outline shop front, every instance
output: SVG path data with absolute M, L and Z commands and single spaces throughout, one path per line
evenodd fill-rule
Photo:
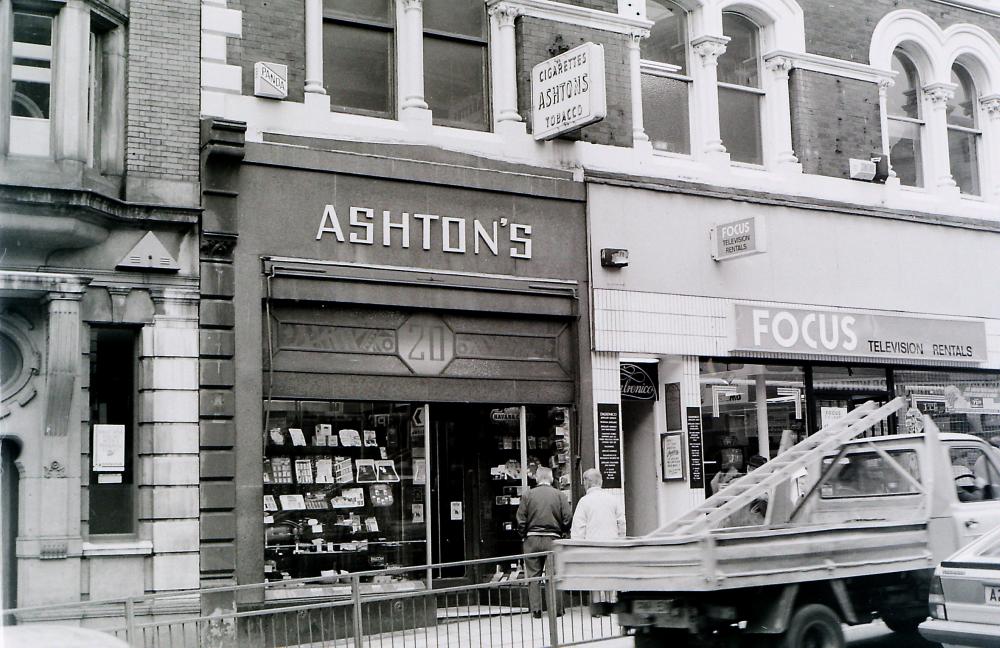
M 236 356 L 235 396 L 237 517 L 238 576 L 243 583 L 322 576 L 322 581 L 295 594 L 336 595 L 347 573 L 516 554 L 521 548 L 513 514 L 538 465 L 552 467 L 565 497 L 571 498 L 589 425 L 589 396 L 579 391 L 579 375 L 587 370 L 588 306 L 582 185 L 565 175 L 524 168 L 490 168 L 486 162 L 463 158 L 447 165 L 404 160 L 392 148 L 373 148 L 368 155 L 251 143 L 239 170 L 239 238 L 233 252 L 235 333 Z M 437 569 L 435 582 L 472 583 L 516 576 L 516 564 L 501 567 Z M 422 573 L 379 580 L 380 589 L 423 587 Z
M 647 532 L 689 509 L 734 478 L 839 419 L 864 402 L 884 403 L 900 395 L 934 419 L 942 431 L 974 434 L 988 440 L 1000 436 L 1000 358 L 996 352 L 1000 309 L 985 300 L 971 277 L 984 276 L 982 262 L 1000 250 L 1000 236 L 992 230 L 970 231 L 937 223 L 895 219 L 885 214 L 840 213 L 825 206 L 777 204 L 764 195 L 738 201 L 648 185 L 603 176 L 588 183 L 588 209 L 591 220 L 596 364 L 619 369 L 618 397 L 622 408 L 623 474 L 630 534 Z M 633 377 L 637 365 L 656 378 L 655 400 L 636 401 Z M 601 265 L 602 249 L 628 250 L 627 266 Z M 906 432 L 905 421 L 892 417 L 869 434 Z M 630 497 L 635 485 L 657 499 Z M 594 391 L 609 399 L 611 385 L 597 384 Z

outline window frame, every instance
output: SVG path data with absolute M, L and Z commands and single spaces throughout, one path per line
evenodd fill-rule
M 983 167 L 982 163 L 983 137 L 982 119 L 980 113 L 978 88 L 974 76 L 967 66 L 956 60 L 951 66 L 952 74 L 958 76 L 954 71 L 956 67 L 960 67 L 968 78 L 972 96 L 967 97 L 971 102 L 974 127 L 969 127 L 953 124 L 946 118 L 946 128 L 949 144 L 949 169 L 953 171 L 955 161 L 951 158 L 950 139 L 950 133 L 956 132 L 974 136 L 975 146 L 974 158 L 970 166 L 976 170 L 976 183 L 978 191 L 974 193 L 961 192 L 961 188 L 956 179 L 956 184 L 960 190 L 962 198 L 981 199 L 983 194 Z M 952 171 L 952 178 L 956 175 Z
M 762 44 L 764 27 L 750 16 L 736 11 L 722 11 L 722 20 L 727 15 L 737 16 L 751 25 L 755 28 L 755 61 L 759 86 L 749 86 L 716 80 L 716 91 L 719 95 L 719 115 L 720 137 L 723 145 L 730 154 L 732 165 L 758 169 L 766 168 L 768 158 L 768 140 L 766 111 L 768 107 L 766 102 L 767 92 L 765 86 Z M 726 139 L 722 131 L 722 115 L 724 111 L 723 107 L 722 94 L 717 91 L 721 89 L 731 90 L 756 96 L 758 133 L 757 149 L 759 154 L 759 161 L 732 160 L 732 152 L 726 144 Z M 724 52 L 719 58 L 721 62 L 728 52 Z M 722 34 L 728 36 L 723 28 Z
M 691 12 L 673 0 L 665 0 L 664 4 L 668 4 L 683 14 L 685 46 L 684 48 L 685 68 L 673 63 L 667 63 L 642 57 L 642 49 L 640 45 L 640 84 L 644 76 L 670 79 L 684 83 L 688 109 L 687 122 L 687 152 L 678 152 L 655 147 L 653 136 L 648 138 L 653 149 L 653 154 L 689 158 L 693 157 L 695 134 L 691 115 L 695 108 L 694 103 L 694 85 L 695 79 L 690 68 L 692 63 L 691 36 Z M 648 120 L 645 116 L 644 106 L 644 127 L 648 133 Z M 684 73 L 679 71 L 685 69 Z
M 388 55 L 386 84 L 388 111 L 379 111 L 342 105 L 333 101 L 332 87 L 326 80 L 327 68 L 324 60 L 324 76 L 322 84 L 331 98 L 330 111 L 386 119 L 398 119 L 398 106 L 397 37 L 399 29 L 396 2 L 388 2 L 388 19 L 384 22 L 368 18 L 347 15 L 330 10 L 324 1 L 322 13 L 322 25 L 323 30 L 322 45 L 324 56 L 328 45 L 325 28 L 328 24 L 341 25 L 361 29 L 367 29 L 386 34 L 389 48 Z
M 424 99 L 427 100 L 426 49 L 425 45 L 428 39 L 454 43 L 461 43 L 469 45 L 479 45 L 482 51 L 483 71 L 482 84 L 483 113 L 481 127 L 471 127 L 469 123 L 450 120 L 439 116 L 433 112 L 433 107 L 428 103 L 429 108 L 432 112 L 432 123 L 436 126 L 442 126 L 482 132 L 491 132 L 493 121 L 492 108 L 490 99 L 491 71 L 489 34 L 490 30 L 489 19 L 484 3 L 482 7 L 482 27 L 481 36 L 477 37 L 466 34 L 429 28 L 425 25 L 421 34 L 421 47 L 424 53 L 425 68 L 419 72 L 424 76 Z
M 9 86 L 6 90 L 7 104 L 4 108 L 8 121 L 4 126 L 7 130 L 8 155 L 15 157 L 51 158 L 53 109 L 56 102 L 54 63 L 57 36 L 56 13 L 33 5 L 25 7 L 17 6 L 12 3 L 9 8 L 10 36 Z M 28 117 L 14 115 L 13 107 L 15 102 L 14 85 L 17 81 L 45 84 L 48 88 L 48 115 L 44 117 Z M 42 45 L 15 40 L 14 25 L 18 15 L 45 16 L 49 21 L 49 45 Z M 17 58 L 46 62 L 46 66 L 21 65 L 17 63 Z M 26 128 L 32 133 L 22 137 L 14 137 L 15 130 L 25 133 Z M 14 129 L 19 122 L 21 129 Z M 22 50 L 20 57 L 17 50 Z
M 909 53 L 901 47 L 897 46 L 890 54 L 890 64 L 897 54 L 913 69 L 914 81 L 912 87 L 915 94 L 915 104 L 917 112 L 917 117 L 893 114 L 887 102 L 885 113 L 885 122 L 887 149 L 886 153 L 889 157 L 889 164 L 894 176 L 898 178 L 893 167 L 892 158 L 892 136 L 890 126 L 892 122 L 913 125 L 917 127 L 917 141 L 919 153 L 915 155 L 914 167 L 916 175 L 915 184 L 904 184 L 900 181 L 900 186 L 912 190 L 925 190 L 927 186 L 927 176 L 925 146 L 928 140 L 928 125 L 924 105 L 925 96 L 922 79 L 917 64 Z M 903 77 L 908 79 L 904 71 Z

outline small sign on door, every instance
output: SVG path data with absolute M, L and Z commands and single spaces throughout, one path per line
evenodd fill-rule
M 458 521 L 463 519 L 463 505 L 461 501 L 454 501 L 450 503 L 450 519 L 453 521 Z

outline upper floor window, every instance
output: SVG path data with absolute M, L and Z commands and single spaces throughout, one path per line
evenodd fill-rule
M 719 123 L 721 138 L 733 161 L 755 164 L 763 164 L 761 125 L 761 104 L 764 92 L 761 88 L 759 39 L 759 27 L 747 18 L 738 14 L 725 12 L 722 17 L 724 35 L 730 38 L 725 52 L 718 60 Z
M 52 76 L 52 30 L 53 20 L 51 16 L 15 10 L 13 14 L 12 78 L 9 133 L 10 131 L 9 152 L 13 155 L 48 156 L 50 149 L 50 115 Z
M 960 64 L 955 64 L 951 71 L 951 82 L 956 86 L 954 95 L 947 103 L 947 120 L 949 155 L 951 175 L 963 194 L 980 194 L 980 186 L 978 154 L 982 134 L 978 124 L 978 113 L 977 108 L 978 98 L 974 82 L 968 70 Z
M 641 78 L 644 128 L 654 149 L 685 154 L 690 153 L 689 96 L 688 56 L 687 15 L 680 7 L 666 0 L 646 0 L 646 17 L 654 23 L 647 38 L 641 43 Z
M 432 111 L 434 123 L 478 130 L 487 130 L 489 125 L 487 105 L 487 25 L 485 4 L 472 0 L 425 0 L 423 7 L 424 88 L 425 100 Z
M 394 74 L 394 3 L 389 0 L 324 0 L 323 49 L 323 82 L 331 98 L 331 104 L 335 109 L 380 117 L 392 117 L 395 111 Z
M 921 112 L 921 84 L 915 65 L 905 53 L 898 49 L 892 54 L 892 69 L 896 74 L 895 82 L 886 95 L 887 122 L 890 152 L 889 150 L 891 167 L 902 185 L 913 186 L 923 186 L 921 143 L 924 123 Z

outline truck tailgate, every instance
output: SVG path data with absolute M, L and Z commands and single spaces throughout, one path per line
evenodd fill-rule
M 608 541 L 558 541 L 556 549 L 556 572 L 558 588 L 572 590 L 658 591 L 710 591 L 848 577 L 929 568 L 934 567 L 926 521 L 904 522 L 862 522 L 839 526 L 825 525 L 770 528 L 719 529 L 690 536 L 649 536 Z

